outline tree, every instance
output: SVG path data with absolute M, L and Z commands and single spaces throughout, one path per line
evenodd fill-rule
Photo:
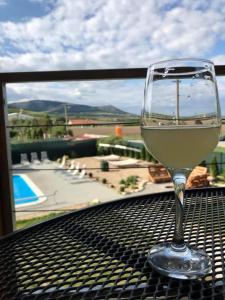
M 52 130 L 52 135 L 55 137 L 62 137 L 65 133 L 65 127 L 63 126 L 56 126 L 58 127 L 53 127 Z
M 37 128 L 32 128 L 31 132 L 31 136 L 33 140 L 36 139 L 38 139 L 38 135 Z
M 211 163 L 210 168 L 210 173 L 212 177 L 216 178 L 218 176 L 219 172 L 217 161 L 216 157 L 214 157 Z
M 28 140 L 32 139 L 32 132 L 31 128 L 28 128 L 26 136 Z
M 51 118 L 48 114 L 46 114 L 41 123 L 42 123 L 43 126 L 44 124 L 43 129 L 43 133 L 52 133 L 52 128 L 53 122 Z
M 66 117 L 57 117 L 55 121 L 55 125 L 64 125 L 66 121 L 65 118 Z
M 43 139 L 43 132 L 42 128 L 37 128 L 36 132 L 37 130 L 37 138 L 42 139 Z
M 142 160 L 146 160 L 146 151 L 145 146 L 143 146 L 141 152 L 141 158 Z
M 18 132 L 15 130 L 10 130 L 10 138 L 12 138 L 16 137 Z
M 135 151 L 137 152 L 135 152 L 135 157 L 136 159 L 140 159 L 140 152 Z

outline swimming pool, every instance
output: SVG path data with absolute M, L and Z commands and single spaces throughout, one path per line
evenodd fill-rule
M 24 206 L 41 203 L 42 202 L 46 200 L 46 198 L 40 190 L 27 175 L 13 175 L 13 189 L 15 206 L 18 207 Z

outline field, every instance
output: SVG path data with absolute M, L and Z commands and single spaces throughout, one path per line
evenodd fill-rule
M 99 126 L 95 127 L 85 127 L 81 128 L 79 127 L 75 127 L 71 128 L 75 137 L 79 136 L 85 133 L 93 134 L 106 135 L 114 135 L 115 133 L 115 126 Z M 141 139 L 140 128 L 139 126 L 121 126 L 123 135 L 125 138 L 134 139 Z M 225 124 L 223 124 L 221 130 L 221 136 L 225 136 Z
M 81 128 L 79 127 L 75 127 L 71 128 L 73 132 L 74 137 L 77 137 L 85 133 L 91 134 L 102 135 L 114 135 L 115 133 L 115 126 L 98 126 L 96 127 L 85 127 Z M 140 131 L 140 127 L 138 126 L 122 126 L 122 133 L 124 137 L 131 139 L 141 139 Z

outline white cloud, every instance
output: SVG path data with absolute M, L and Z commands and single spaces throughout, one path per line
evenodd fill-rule
M 166 58 L 195 56 L 210 58 L 216 42 L 225 40 L 224 28 L 225 16 L 225 0 L 212 1 L 208 0 L 183 1 L 171 0 L 141 0 L 89 0 L 64 0 L 58 1 L 50 0 L 46 3 L 51 3 L 51 10 L 45 16 L 18 23 L 10 22 L 0 22 L 0 47 L 5 50 L 4 55 L 0 56 L 0 71 L 56 70 L 71 69 L 146 67 L 152 62 Z M 53 88 L 43 88 L 41 98 L 47 97 L 52 99 L 57 96 L 71 100 L 69 91 L 58 85 Z M 120 105 L 127 98 L 123 90 L 130 94 L 130 100 L 140 86 L 130 85 L 128 90 L 126 83 L 123 88 L 117 83 L 119 93 L 114 105 Z M 25 88 L 18 91 L 13 90 L 14 95 L 25 96 L 29 98 L 28 91 L 33 98 L 35 90 Z M 104 93 L 106 99 L 110 93 L 100 85 L 98 95 Z M 90 98 L 85 97 L 85 92 L 81 91 L 80 100 L 90 102 Z M 112 83 L 108 82 L 107 89 L 113 89 Z M 93 98 L 92 103 L 98 102 L 100 98 Z M 29 0 L 41 2 L 44 6 L 45 1 L 40 0 Z M 214 58 L 216 62 L 222 57 L 218 56 Z M 92 84 L 88 83 L 89 87 L 96 88 Z M 97 97 L 94 92 L 92 97 Z M 143 90 L 137 94 L 143 94 Z
M 6 0 L 0 0 L 0 6 L 7 5 L 8 1 Z
M 139 0 L 121 1 L 110 0 L 82 1 L 63 0 L 56 3 L 54 9 L 47 15 L 41 18 L 34 18 L 26 22 L 17 23 L 9 22 L 0 23 L 1 43 L 10 42 L 18 50 L 29 54 L 33 58 L 29 63 L 30 69 L 36 69 L 39 62 L 39 69 L 46 69 L 42 61 L 49 60 L 47 67 L 51 69 L 64 68 L 76 68 L 82 66 L 86 68 L 92 68 L 141 66 L 146 66 L 153 60 L 165 57 L 180 56 L 207 55 L 213 47 L 218 36 L 223 35 L 223 24 L 225 17 L 221 12 L 211 8 L 203 11 L 192 8 L 185 0 L 179 7 L 174 7 L 167 11 L 163 9 L 170 1 L 163 1 L 160 7 L 154 0 L 143 0 L 141 6 Z M 21 69 L 23 65 L 27 69 L 27 65 L 24 54 L 13 54 L 11 60 L 20 61 L 20 65 L 14 64 L 14 68 Z M 67 61 L 71 61 L 71 66 L 67 65 Z M 37 54 L 41 57 L 36 62 Z M 0 69 L 8 68 L 2 65 Z M 61 60 L 65 61 L 65 66 Z

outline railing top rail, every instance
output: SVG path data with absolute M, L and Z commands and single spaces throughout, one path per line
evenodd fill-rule
M 100 80 L 109 80 L 132 79 L 140 79 L 146 77 L 147 68 L 126 68 L 122 69 L 110 69 L 74 70 L 52 71 L 46 71 L 24 72 L 18 72 L 0 73 L 0 83 L 11 83 L 34 82 L 40 82 L 61 81 L 65 81 Z M 225 75 L 225 65 L 215 65 L 216 76 L 221 76 Z

